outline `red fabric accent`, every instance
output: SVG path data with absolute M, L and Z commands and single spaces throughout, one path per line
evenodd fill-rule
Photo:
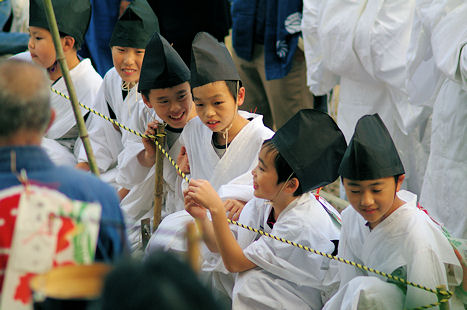
M 67 237 L 72 230 L 74 229 L 74 225 L 72 219 L 64 217 L 61 217 L 62 223 L 62 225 L 58 233 L 57 240 L 56 253 L 60 252 L 68 247 L 69 247 L 70 243 L 67 239 Z
M 17 210 L 19 203 L 20 198 L 20 194 L 16 194 L 14 195 L 0 200 L 0 221 L 4 222 L 0 227 L 0 248 L 10 248 L 11 246 L 14 229 L 15 224 L 17 215 L 12 213 L 13 210 Z
M 20 283 L 17 287 L 15 292 L 14 299 L 20 301 L 24 304 L 30 303 L 32 294 L 29 285 L 31 278 L 36 275 L 33 273 L 28 273 L 21 277 L 20 278 Z

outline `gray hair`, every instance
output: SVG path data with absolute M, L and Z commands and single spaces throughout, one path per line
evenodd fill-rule
M 0 63 L 0 137 L 9 137 L 20 130 L 25 129 L 35 131 L 42 133 L 47 128 L 51 115 L 49 80 L 48 76 L 44 69 L 35 64 L 17 60 L 8 60 Z

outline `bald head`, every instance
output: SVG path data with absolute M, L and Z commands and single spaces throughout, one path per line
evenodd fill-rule
M 49 122 L 51 115 L 51 109 L 49 99 L 50 94 L 48 77 L 45 71 L 35 64 L 16 60 L 9 60 L 4 62 L 0 63 L 0 138 L 8 138 L 16 134 L 21 131 L 26 131 L 43 134 Z

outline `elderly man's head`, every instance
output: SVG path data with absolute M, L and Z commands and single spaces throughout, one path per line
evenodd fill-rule
M 4 62 L 0 63 L 0 141 L 4 144 L 15 144 L 16 140 L 29 141 L 28 134 L 32 137 L 37 136 L 42 137 L 50 122 L 52 114 L 49 99 L 50 99 L 49 80 L 45 71 L 37 65 L 21 61 L 9 60 Z

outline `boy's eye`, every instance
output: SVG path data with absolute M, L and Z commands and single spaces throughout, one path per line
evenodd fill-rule
M 223 103 L 222 101 L 218 101 L 214 102 L 214 105 L 219 105 Z
M 157 103 L 161 105 L 168 104 L 169 101 L 167 100 L 163 100 L 165 101 L 158 101 Z
M 373 189 L 372 192 L 375 193 L 379 193 L 383 190 L 379 189 Z
M 186 96 L 186 94 L 183 94 L 179 96 L 178 99 L 184 99 Z
M 360 193 L 360 191 L 358 190 L 351 190 L 351 193 L 356 194 Z
M 195 103 L 195 106 L 197 107 L 201 107 L 204 105 L 200 103 Z

